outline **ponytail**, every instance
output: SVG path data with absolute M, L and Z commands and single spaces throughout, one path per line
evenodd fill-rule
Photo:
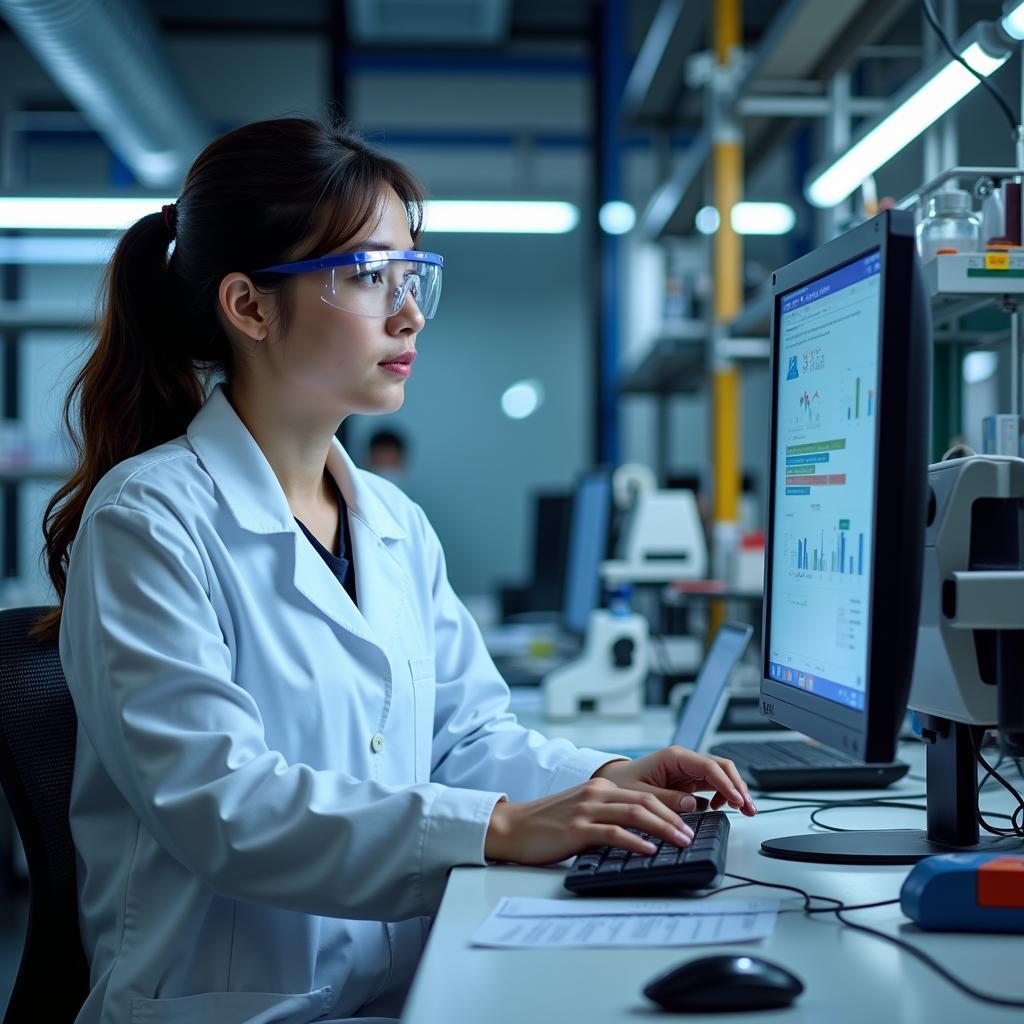
M 78 530 L 85 506 L 96 484 L 115 464 L 180 435 L 203 403 L 204 390 L 176 324 L 171 305 L 167 253 L 171 236 L 166 213 L 154 213 L 141 218 L 121 237 L 106 273 L 103 289 L 105 297 L 95 350 L 74 379 L 64 403 L 63 418 L 78 457 L 75 471 L 49 500 L 42 518 L 48 571 L 62 605 L 71 544 Z M 43 642 L 56 643 L 59 635 L 60 607 L 33 626 L 32 635 Z M 75 425 L 71 419 L 76 396 L 80 396 Z

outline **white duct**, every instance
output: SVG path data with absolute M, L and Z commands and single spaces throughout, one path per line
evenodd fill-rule
M 186 91 L 169 58 L 158 29 L 149 12 L 131 0 L 0 0 L 0 14 L 86 119 L 146 186 L 178 188 L 193 159 L 213 134 Z

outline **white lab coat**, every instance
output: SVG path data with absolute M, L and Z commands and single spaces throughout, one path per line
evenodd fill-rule
M 578 785 L 612 757 L 527 730 L 507 711 L 509 694 L 472 620 L 448 582 L 441 545 L 421 509 L 390 483 L 356 468 L 336 439 L 326 461 L 348 504 L 359 609 L 299 529 L 269 463 L 218 384 L 183 436 L 124 461 L 105 475 L 90 497 L 71 551 L 59 652 L 80 723 L 70 815 L 78 857 L 80 920 L 93 988 L 78 1019 L 81 1024 L 288 1024 L 360 1014 L 397 1015 L 452 865 L 484 865 L 484 837 L 493 805 L 502 793 L 517 802 Z

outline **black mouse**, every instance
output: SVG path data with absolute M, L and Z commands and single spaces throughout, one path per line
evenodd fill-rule
M 773 1009 L 788 1006 L 804 989 L 802 982 L 790 972 L 778 965 L 762 959 L 745 955 L 728 954 L 704 957 L 686 962 L 649 982 L 643 990 L 646 996 L 668 1010 L 680 1012 L 702 1012 Z

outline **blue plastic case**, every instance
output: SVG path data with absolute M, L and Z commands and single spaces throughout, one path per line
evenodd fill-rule
M 920 861 L 908 875 L 901 890 L 901 906 L 904 913 L 922 928 L 926 930 L 1024 933 L 1024 855 L 966 853 L 933 856 Z

